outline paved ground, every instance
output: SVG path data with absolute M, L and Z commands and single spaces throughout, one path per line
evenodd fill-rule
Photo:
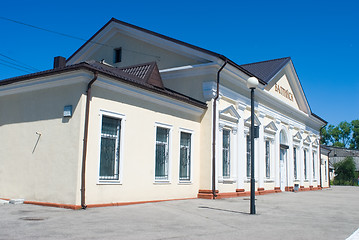
M 249 215 L 249 198 L 237 198 L 217 200 L 208 200 L 200 199 L 164 202 L 115 207 L 96 208 L 76 211 L 56 208 L 27 205 L 0 204 L 0 239 L 121 239 L 261 239 L 345 239 L 352 235 L 359 227 L 359 187 L 333 187 L 333 188 L 320 191 L 294 193 L 288 192 L 258 196 L 256 201 L 257 215 Z

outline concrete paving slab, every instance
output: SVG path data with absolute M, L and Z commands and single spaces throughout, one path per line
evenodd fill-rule
M 359 227 L 359 187 L 334 187 L 327 190 L 302 192 L 296 193 L 288 192 L 256 196 L 257 215 L 248 215 L 250 202 L 244 198 L 236 198 L 215 200 L 195 199 L 112 207 L 96 208 L 84 210 L 72 210 L 30 205 L 0 205 L 0 239 L 159 239 L 283 239 L 348 239 Z

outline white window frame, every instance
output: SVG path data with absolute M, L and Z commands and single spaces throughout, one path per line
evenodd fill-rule
M 308 156 L 307 156 L 309 152 L 309 149 L 307 148 L 303 148 L 303 173 L 304 177 L 303 175 L 305 181 L 308 181 L 309 177 L 308 179 Z
M 220 120 L 219 126 L 218 143 L 218 158 L 217 162 L 218 180 L 219 183 L 224 183 L 229 184 L 234 183 L 238 180 L 236 175 L 237 173 L 236 169 L 237 153 L 235 149 L 236 146 L 237 148 L 237 140 L 236 142 L 237 134 L 237 129 L 238 129 L 236 125 L 230 122 Z M 230 144 L 229 149 L 229 168 L 230 176 L 223 177 L 223 130 L 225 130 L 229 131 L 229 140 Z
M 313 180 L 317 180 L 317 173 L 316 175 L 317 168 L 317 164 L 316 166 L 317 160 L 316 161 L 317 156 L 317 152 L 316 151 L 312 151 L 312 172 Z
M 124 155 L 124 146 L 125 138 L 124 140 L 125 133 L 125 129 L 126 117 L 124 114 L 116 113 L 111 111 L 105 110 L 100 110 L 99 117 L 100 118 L 98 132 L 98 140 L 99 138 L 98 146 L 99 144 L 98 150 L 99 148 L 98 155 L 98 159 L 97 180 L 97 184 L 122 184 Z M 100 173 L 101 151 L 101 146 L 102 128 L 102 124 L 103 116 L 119 119 L 121 122 L 119 146 L 118 169 L 119 167 L 119 179 L 114 180 L 108 179 L 102 180 L 104 179 L 100 179 Z
M 189 173 L 190 175 L 188 180 L 184 180 L 180 179 L 180 175 L 178 175 L 179 184 L 180 183 L 192 183 L 193 175 L 194 171 L 193 170 L 193 158 L 194 142 L 193 144 L 194 136 L 194 131 L 192 130 L 181 128 L 179 130 L 179 151 L 181 147 L 181 132 L 191 134 L 190 157 L 190 171 Z M 180 151 L 179 154 L 179 160 L 178 165 L 179 167 L 178 174 L 180 174 Z
M 300 174 L 300 171 L 298 161 L 300 161 L 300 159 L 298 157 L 300 152 L 300 148 L 299 145 L 295 144 L 293 144 L 293 177 L 295 181 L 297 181 L 301 178 L 299 178 Z M 296 162 L 294 162 L 294 149 L 296 149 L 296 155 L 295 153 Z M 296 177 L 295 174 L 294 169 L 296 169 Z
M 252 149 L 248 149 L 248 138 L 250 143 L 249 146 L 249 148 L 252 143 L 250 141 L 250 134 L 248 133 L 244 135 L 247 137 L 245 137 L 246 155 L 245 163 L 246 169 L 246 176 L 247 180 L 250 180 L 251 176 L 251 170 L 250 166 L 251 160 L 251 155 L 250 150 Z M 248 153 L 249 155 L 249 163 L 248 160 Z M 249 169 L 248 167 L 249 164 Z
M 168 124 L 156 122 L 154 126 L 154 164 L 153 173 L 154 183 L 171 183 L 172 171 L 171 172 L 172 164 L 172 136 L 173 126 Z M 156 150 L 157 140 L 156 142 L 157 136 L 157 129 L 158 127 L 167 129 L 169 130 L 168 137 L 168 175 L 167 179 L 156 178 Z
M 273 170 L 272 166 L 273 156 L 273 147 L 271 147 L 275 144 L 273 144 L 273 140 L 268 138 L 265 138 L 265 152 L 264 150 L 265 156 L 265 176 L 266 180 L 271 180 L 273 173 L 272 175 Z M 268 141 L 269 145 L 269 176 L 267 176 L 267 149 L 266 145 Z
M 221 157 L 222 166 L 221 171 L 222 169 L 222 175 L 223 179 L 230 179 L 232 174 L 231 167 L 233 165 L 232 160 L 233 157 L 231 152 L 233 143 L 232 144 L 231 135 L 231 129 L 227 128 L 223 128 L 222 131 L 222 145 L 221 143 L 222 149 L 222 159 Z M 224 162 L 223 149 L 224 151 L 223 144 L 224 131 L 228 132 L 229 143 L 228 150 L 228 159 L 227 159 L 229 163 L 229 167 L 228 172 L 229 170 L 229 174 L 228 176 L 224 176 L 224 166 L 223 164 Z

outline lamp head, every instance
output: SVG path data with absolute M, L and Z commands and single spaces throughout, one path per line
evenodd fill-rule
M 250 89 L 255 89 L 258 85 L 258 79 L 255 77 L 250 77 L 249 79 L 248 77 L 247 83 L 247 87 Z

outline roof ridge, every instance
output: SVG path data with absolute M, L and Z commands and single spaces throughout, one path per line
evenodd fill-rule
M 245 64 L 241 64 L 240 66 L 245 66 L 255 64 L 270 62 L 275 61 L 287 59 L 289 60 L 292 58 L 290 57 L 283 57 L 281 58 L 271 59 L 263 61 L 249 63 Z

